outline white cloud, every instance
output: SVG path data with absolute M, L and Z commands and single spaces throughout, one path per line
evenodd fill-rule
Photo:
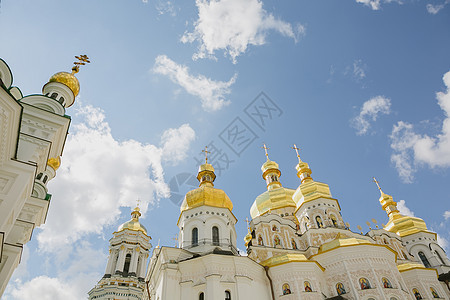
M 11 299 L 31 300 L 36 299 L 36 296 L 39 295 L 39 299 L 44 300 L 64 299 L 71 300 L 82 299 L 87 297 L 84 294 L 77 290 L 75 285 L 68 283 L 61 282 L 58 278 L 53 278 L 46 276 L 39 276 L 23 284 L 19 282 L 16 287 L 14 287 L 10 293 L 13 298 Z
M 273 30 L 296 41 L 305 34 L 305 27 L 302 25 L 296 25 L 295 30 L 291 24 L 276 18 L 265 10 L 263 8 L 263 4 L 261 0 L 196 0 L 196 4 L 198 9 L 198 19 L 195 23 L 195 27 L 193 32 L 186 32 L 180 40 L 184 43 L 191 43 L 195 41 L 200 42 L 199 51 L 192 57 L 195 59 L 208 57 L 213 58 L 215 51 L 222 50 L 231 57 L 233 63 L 236 63 L 236 57 L 245 52 L 249 45 L 259 46 L 265 44 L 268 31 Z
M 373 10 L 378 10 L 381 8 L 381 4 L 382 2 L 387 3 L 395 2 L 399 4 L 403 4 L 401 0 L 383 0 L 385 1 L 377 0 L 356 0 L 357 3 L 360 3 L 370 7 Z
M 439 245 L 447 251 L 448 251 L 448 248 L 449 244 L 447 239 L 438 234 L 437 235 L 437 241 Z
M 103 275 L 94 271 L 100 267 L 103 269 L 106 264 L 106 254 L 99 250 L 93 248 L 87 241 L 80 241 L 65 248 L 70 252 L 71 260 L 61 260 L 57 257 L 52 256 L 47 263 L 49 267 L 56 276 L 40 275 L 33 278 L 25 282 L 18 278 L 11 280 L 5 292 L 5 300 L 21 300 L 36 299 L 36 295 L 39 295 L 39 299 L 52 299 L 85 299 L 88 292 Z
M 215 111 L 219 110 L 225 106 L 230 104 L 230 101 L 225 99 L 225 95 L 230 94 L 231 90 L 230 88 L 234 83 L 237 77 L 237 73 L 228 81 L 215 81 L 202 75 L 191 75 L 187 66 L 178 64 L 164 55 L 159 55 L 155 60 L 155 64 L 153 70 L 156 73 L 168 76 L 172 81 L 185 89 L 189 94 L 200 97 L 203 109 L 207 111 Z
M 158 0 L 155 6 L 157 10 L 159 15 L 169 14 L 169 15 L 173 17 L 176 16 L 177 13 L 173 4 L 172 1 L 164 1 Z M 147 2 L 149 0 L 143 0 Z
M 442 125 L 442 132 L 434 137 L 426 135 L 422 135 L 415 133 L 414 128 L 412 124 L 401 121 L 394 125 L 391 137 L 391 147 L 394 151 L 390 158 L 395 164 L 400 176 L 404 182 L 412 182 L 414 177 L 414 173 L 419 165 L 425 164 L 431 167 L 450 167 L 450 71 L 443 75 L 443 80 L 446 87 L 446 91 L 436 93 L 436 97 L 439 105 L 444 112 L 445 118 Z
M 380 0 L 356 0 L 356 2 L 364 4 L 370 7 L 372 8 L 370 9 L 376 10 L 380 9 Z
M 366 76 L 365 72 L 366 66 L 362 61 L 360 58 L 359 60 L 355 60 L 353 63 L 353 75 L 357 81 L 364 79 Z
M 406 205 L 405 200 L 401 200 L 397 202 L 397 207 L 400 213 L 400 214 L 408 216 L 415 217 L 415 216 L 414 212 L 409 209 Z
M 450 211 L 445 211 L 443 217 L 444 215 L 445 220 L 446 220 L 450 219 Z
M 390 114 L 391 101 L 387 98 L 382 96 L 377 96 L 370 99 L 364 103 L 358 116 L 351 120 L 352 125 L 357 131 L 357 135 L 363 135 L 367 133 L 371 125 L 371 121 L 374 122 L 380 114 Z
M 426 10 L 427 8 L 428 13 L 432 14 L 436 14 L 441 10 L 448 4 L 450 3 L 450 0 L 447 0 L 441 4 L 430 4 L 430 3 L 426 5 Z
M 174 139 L 182 138 L 185 152 L 189 147 L 190 143 L 196 137 L 194 132 L 187 123 L 175 129 L 170 129 L 162 134 L 162 148 L 149 144 L 143 144 L 135 140 L 117 141 L 112 135 L 103 111 L 90 105 L 84 106 L 78 104 L 76 119 L 80 119 L 80 123 L 71 126 L 71 133 L 68 137 L 62 159 L 62 164 L 55 179 L 49 183 L 49 190 L 53 195 L 46 224 L 42 226 L 42 231 L 37 235 L 40 250 L 55 252 L 78 240 L 83 236 L 90 233 L 100 233 L 105 225 L 113 223 L 120 214 L 119 206 L 134 206 L 139 197 L 143 202 L 141 206 L 144 214 L 148 204 L 154 204 L 159 197 L 168 197 L 169 189 L 164 180 L 162 161 L 178 162 L 185 157 L 185 153 L 175 145 Z

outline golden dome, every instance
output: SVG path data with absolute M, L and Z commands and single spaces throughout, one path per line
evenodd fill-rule
M 181 212 L 197 207 L 205 205 L 214 207 L 223 208 L 227 208 L 232 212 L 233 206 L 231 201 L 224 191 L 220 189 L 217 189 L 212 186 L 206 185 L 201 185 L 200 187 L 194 190 L 188 192 L 185 197 L 180 208 Z
M 47 165 L 54 169 L 56 171 L 60 167 L 61 161 L 60 157 L 59 156 L 55 158 L 52 158 L 48 159 Z
M 216 176 L 214 172 L 215 171 L 212 165 L 208 163 L 206 163 L 199 166 L 199 168 L 197 178 L 200 182 L 202 182 L 206 180 L 202 180 L 202 177 L 207 174 L 211 176 L 210 177 L 207 181 L 212 183 L 215 180 Z
M 132 218 L 131 220 L 126 222 L 119 226 L 117 231 L 119 232 L 127 229 L 130 230 L 136 231 L 140 231 L 147 235 L 147 229 L 139 222 L 139 218 L 141 215 L 139 207 L 136 207 L 132 213 L 131 212 Z
M 197 178 L 200 183 L 200 187 L 194 190 L 188 192 L 185 197 L 180 208 L 181 212 L 197 207 L 205 205 L 215 207 L 223 208 L 227 208 L 232 212 L 233 204 L 229 198 L 223 190 L 214 188 L 214 184 L 213 183 L 216 177 L 213 166 L 206 162 L 199 167 Z
M 252 235 L 250 231 L 249 231 L 245 237 L 244 238 L 245 246 L 247 247 L 250 242 L 252 239 Z
M 257 197 L 254 202 L 250 210 L 250 213 L 253 220 L 256 217 L 260 216 L 272 210 L 278 209 L 286 207 L 296 207 L 296 203 L 293 201 L 292 197 L 295 191 L 294 190 L 282 187 L 277 188 L 268 190 Z
M 49 79 L 49 82 L 58 82 L 63 84 L 67 86 L 73 93 L 75 98 L 78 94 L 80 89 L 80 85 L 78 80 L 72 73 L 64 72 L 59 72 L 55 74 Z
M 293 196 L 293 200 L 296 204 L 298 209 L 302 204 L 321 198 L 323 198 L 338 201 L 332 197 L 329 186 L 326 184 L 321 182 L 315 181 L 311 180 L 311 181 L 301 183 L 298 187 Z
M 388 215 L 389 219 L 388 223 L 384 227 L 385 230 L 398 234 L 401 237 L 407 236 L 415 233 L 422 232 L 426 232 L 431 233 L 427 228 L 425 221 L 417 217 L 410 216 L 406 216 L 400 213 L 397 207 L 397 203 L 393 199 L 393 197 L 389 195 L 384 193 L 374 177 L 374 180 L 378 187 L 381 195 L 379 199 L 380 204 L 382 205 L 382 209 L 385 210 Z
M 262 166 L 261 169 L 263 173 L 262 176 L 265 180 L 265 177 L 269 171 L 273 171 L 271 170 L 277 171 L 279 176 L 281 175 L 281 172 L 279 170 L 279 165 L 275 162 L 268 159 L 267 160 Z

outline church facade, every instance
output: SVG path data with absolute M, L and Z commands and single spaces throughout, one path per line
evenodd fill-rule
M 19 264 L 23 247 L 30 239 L 34 228 L 43 224 L 46 218 L 51 198 L 47 188 L 48 182 L 55 177 L 60 161 L 71 119 L 65 112 L 74 102 L 80 88 L 79 83 L 74 74 L 78 72 L 78 62 L 71 73 L 61 72 L 54 74 L 43 87 L 42 94 L 23 96 L 19 88 L 13 86 L 13 74 L 4 60 L 0 59 L 0 298 L 3 293 L 12 274 Z
M 428 230 L 423 219 L 403 215 L 398 211 L 396 202 L 379 188 L 380 194 L 379 202 L 388 215 L 388 223 L 365 234 L 352 232 L 341 215 L 339 201 L 332 197 L 328 184 L 313 180 L 309 166 L 298 157 L 297 172 L 300 182 L 296 190 L 283 187 L 280 181 L 281 172 L 277 163 L 270 160 L 266 152 L 267 160 L 262 166 L 262 175 L 267 185 L 267 190 L 256 198 L 250 210 L 252 219 L 249 223 L 248 232 L 244 239 L 247 250 L 247 256 L 239 254 L 236 243 L 237 235 L 235 228 L 236 218 L 233 214 L 233 203 L 224 191 L 213 186 L 216 176 L 212 165 L 205 162 L 198 170 L 199 188 L 187 193 L 180 208 L 178 247 L 156 247 L 152 253 L 138 299 L 154 300 L 257 299 L 265 300 L 284 299 L 348 299 L 379 300 L 450 299 L 449 277 L 450 273 L 450 261 L 438 243 L 436 234 Z M 115 261 L 116 253 L 111 252 L 105 277 L 99 283 L 106 283 L 111 272 L 111 260 Z M 89 299 L 135 299 L 116 295 Z M 139 278 L 132 274 L 130 283 Z

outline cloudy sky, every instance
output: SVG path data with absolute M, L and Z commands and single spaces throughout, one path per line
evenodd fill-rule
M 265 191 L 260 168 L 265 159 L 262 143 L 268 144 L 270 158 L 280 164 L 283 186 L 295 189 L 300 182 L 295 173 L 296 155 L 291 148 L 294 143 L 299 146 L 302 159 L 310 164 L 314 179 L 329 184 L 334 197 L 340 200 L 343 216 L 353 230 L 374 218 L 381 224 L 388 220 L 378 201 L 379 193 L 371 177 L 376 176 L 385 192 L 393 196 L 403 213 L 423 217 L 429 228 L 438 233 L 442 246 L 450 250 L 450 59 L 450 3 L 446 0 L 325 0 L 321 1 L 229 0 L 198 0 L 194 1 L 132 0 L 113 1 L 3 0 L 0 5 L 0 26 L 3 30 L 0 55 L 11 67 L 15 84 L 26 94 L 39 93 L 50 76 L 59 71 L 70 70 L 74 55 L 87 54 L 92 61 L 78 73 L 81 91 L 75 105 L 66 111 L 73 119 L 57 177 L 48 184 L 53 197 L 45 225 L 35 230 L 32 239 L 25 247 L 21 263 L 7 288 L 5 299 L 35 299 L 36 294 L 44 295 L 40 299 L 83 299 L 105 272 L 110 235 L 121 223 L 129 219 L 131 209 L 140 198 L 144 223 L 154 244 L 174 246 L 180 202 L 185 192 L 193 188 L 192 177 L 202 159 L 201 150 L 207 145 L 217 172 L 216 187 L 224 189 L 235 204 L 233 211 L 237 218 L 238 246 L 242 249 L 246 228 L 245 219 L 256 196 Z

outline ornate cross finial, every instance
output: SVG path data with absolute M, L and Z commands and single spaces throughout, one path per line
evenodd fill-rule
M 140 206 L 141 201 L 139 197 L 138 197 L 136 201 L 137 205 L 137 207 L 141 207 Z
M 269 160 L 269 158 L 267 150 L 271 149 L 267 147 L 266 144 L 263 144 L 263 147 L 260 147 L 264 149 L 266 157 L 267 157 L 267 160 Z
M 246 220 L 245 218 L 247 225 L 248 230 L 250 227 L 249 225 L 250 221 L 249 222 L 248 217 L 246 217 Z
M 300 160 L 301 162 L 300 156 L 298 151 L 300 150 L 302 150 L 295 145 L 297 144 L 294 144 L 293 147 L 290 147 L 295 150 L 296 153 L 300 163 Z
M 89 59 L 87 55 L 79 55 L 74 57 L 79 61 L 75 61 L 74 64 L 75 65 L 72 69 L 72 74 L 78 73 L 79 72 L 79 68 L 81 65 L 85 65 L 86 63 L 90 63 Z
M 208 153 L 212 153 L 209 151 L 207 151 L 207 146 L 205 146 L 205 150 L 203 150 L 201 151 L 205 153 L 205 162 L 208 163 Z
M 378 188 L 381 192 L 381 188 L 378 181 L 377 181 L 375 177 L 373 177 L 373 182 L 375 182 L 378 187 Z

